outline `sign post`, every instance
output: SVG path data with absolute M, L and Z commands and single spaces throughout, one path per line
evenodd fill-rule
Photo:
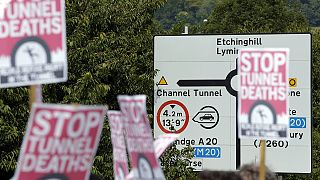
M 259 173 L 259 180 L 265 180 L 265 142 L 266 144 L 265 140 L 260 140 L 261 145 L 260 150 L 260 158 Z
M 29 107 L 31 113 L 32 104 L 36 101 L 36 87 L 32 85 L 32 86 L 29 87 Z

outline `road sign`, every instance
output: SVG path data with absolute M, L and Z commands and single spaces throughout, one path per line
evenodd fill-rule
M 223 170 L 235 170 L 239 166 L 245 163 L 258 162 L 259 154 L 259 141 L 246 139 L 240 142 L 237 138 L 237 127 L 236 123 L 238 79 L 237 72 L 237 59 L 240 48 L 286 48 L 290 49 L 289 66 L 289 77 L 298 80 L 297 86 L 289 88 L 288 92 L 289 98 L 289 140 L 282 140 L 266 139 L 266 165 L 276 172 L 283 172 L 306 173 L 311 172 L 311 38 L 310 34 L 246 34 L 242 35 L 194 35 L 172 36 L 154 36 L 154 68 L 159 70 L 155 78 L 154 93 L 154 115 L 157 120 L 159 108 L 166 102 L 174 100 L 182 103 L 188 111 L 190 120 L 186 128 L 180 133 L 180 137 L 175 143 L 180 147 L 190 144 L 195 148 L 195 157 L 190 164 L 198 170 L 206 169 Z M 154 129 L 156 137 L 164 132 L 155 120 Z M 158 85 L 162 77 L 166 79 L 167 85 Z M 287 78 L 287 86 L 291 82 Z M 210 152 L 207 156 L 204 152 Z
M 9 87 L 61 82 L 67 80 L 67 69 L 65 31 L 65 15 L 64 0 L 38 1 L 23 0 L 21 1 L 13 0 L 0 3 L 0 87 Z
M 184 104 L 178 101 L 174 100 L 169 100 L 171 101 L 164 102 L 159 108 L 157 112 L 157 123 L 159 128 L 165 133 L 180 133 L 184 131 L 187 127 L 189 122 L 189 113 L 187 109 Z

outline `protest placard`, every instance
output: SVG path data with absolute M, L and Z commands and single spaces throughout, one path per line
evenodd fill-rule
M 289 121 L 288 114 L 288 87 L 287 83 L 288 77 L 288 71 L 289 49 L 274 48 L 276 49 L 242 49 L 239 54 L 238 73 L 240 77 L 239 86 L 239 102 L 238 115 L 239 119 L 238 123 L 239 131 L 239 135 L 241 138 L 246 137 L 262 139 L 271 138 L 269 139 L 282 138 L 287 138 L 288 134 L 288 125 Z
M 18 165 L 13 179 L 25 180 L 36 179 L 34 180 L 51 179 L 75 179 L 84 180 L 89 178 L 91 167 L 93 162 L 93 158 L 97 149 L 103 124 L 106 108 L 102 106 L 84 106 L 66 105 L 44 104 L 34 104 L 31 112 L 19 157 Z
M 119 111 L 109 111 L 107 112 L 111 133 L 111 137 L 113 149 L 113 164 L 114 174 L 115 180 L 124 180 L 127 175 L 129 174 L 128 165 L 128 159 L 126 150 L 126 146 L 124 136 L 124 122 L 122 119 L 122 113 Z
M 65 20 L 65 0 L 2 0 L 0 4 L 0 87 L 8 87 L 61 82 L 67 80 L 66 39 Z
M 172 143 L 177 140 L 177 139 L 180 135 L 181 134 L 177 134 L 169 133 L 170 134 L 165 134 L 158 136 L 158 137 L 154 142 L 155 153 L 157 158 L 159 158 Z
M 147 115 L 146 106 L 146 96 L 142 95 L 132 96 L 128 96 L 122 95 L 118 96 L 118 100 L 121 111 L 124 116 L 123 116 L 125 124 L 126 136 L 131 165 L 131 171 L 133 174 L 133 179 L 165 179 L 164 175 L 156 157 L 153 142 L 153 138 L 149 122 Z
M 155 154 L 156 158 L 159 158 L 165 151 L 180 135 L 181 134 L 175 134 L 171 133 L 169 134 L 164 134 L 159 136 L 154 142 Z M 131 172 L 127 175 L 126 179 L 132 179 L 134 177 L 133 172 Z

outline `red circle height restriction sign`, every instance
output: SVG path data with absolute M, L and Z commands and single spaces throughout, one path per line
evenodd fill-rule
M 167 101 L 160 106 L 157 112 L 157 123 L 160 129 L 165 133 L 174 133 L 178 134 L 184 131 L 186 128 L 188 124 L 189 120 L 189 113 L 185 105 L 182 103 L 176 100 L 169 100 L 171 101 Z

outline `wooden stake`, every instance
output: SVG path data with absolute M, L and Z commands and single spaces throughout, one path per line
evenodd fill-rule
M 29 89 L 29 105 L 31 111 L 32 105 L 33 103 L 37 102 L 41 103 L 42 101 L 42 87 L 39 83 L 39 85 L 31 85 Z
M 259 180 L 265 180 L 265 155 L 266 145 L 266 141 L 264 140 L 260 140 L 260 159 L 259 174 Z
M 31 112 L 32 106 L 32 105 L 35 101 L 36 103 L 36 85 L 31 85 L 29 89 L 29 107 Z

